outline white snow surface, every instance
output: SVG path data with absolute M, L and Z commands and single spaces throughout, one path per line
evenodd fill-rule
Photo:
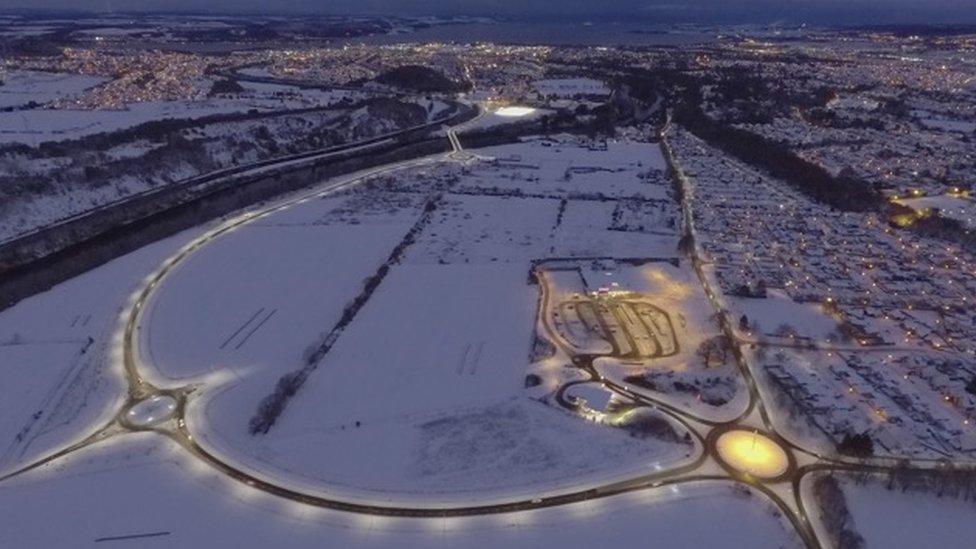
M 0 313 L 0 472 L 10 470 L 56 450 L 106 421 L 117 411 L 124 388 L 121 374 L 110 369 L 110 357 L 120 346 L 113 336 L 118 326 L 119 314 L 131 295 L 156 264 L 196 234 L 194 229 L 147 246 L 27 299 Z
M 973 537 L 976 532 L 976 504 L 951 497 L 938 497 L 933 493 L 902 492 L 898 490 L 889 490 L 877 482 L 858 484 L 845 478 L 841 484 L 850 511 L 854 520 L 854 529 L 864 538 L 868 549 L 913 549 L 921 547 L 936 547 L 946 549 L 960 549 L 971 547 Z
M 3 84 L 0 88 L 0 108 L 24 106 L 31 102 L 40 105 L 57 99 L 73 97 L 92 87 L 106 81 L 108 79 L 93 76 L 65 73 L 54 73 L 35 71 L 18 71 L 0 72 L 0 80 Z
M 733 489 L 728 483 L 710 482 L 635 492 L 609 498 L 535 511 L 466 518 L 390 518 L 350 514 L 305 506 L 268 496 L 222 477 L 186 456 L 176 445 L 152 434 L 135 434 L 82 451 L 78 456 L 8 483 L 0 493 L 0 546 L 29 549 L 55 547 L 104 547 L 95 539 L 153 533 L 157 536 L 113 542 L 122 547 L 275 547 L 293 549 L 317 547 L 410 548 L 556 547 L 563 549 L 622 546 L 644 539 L 674 549 L 731 546 L 765 549 L 802 547 L 788 523 L 774 516 L 770 503 L 757 493 Z

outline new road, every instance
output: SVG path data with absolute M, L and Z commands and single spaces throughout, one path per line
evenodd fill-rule
M 1 477 L 2 481 L 34 469 L 110 437 L 132 431 L 152 431 L 174 440 L 191 456 L 207 464 L 220 473 L 263 492 L 308 505 L 371 515 L 422 517 L 440 517 L 496 514 L 563 505 L 630 492 L 709 480 L 722 480 L 745 483 L 767 496 L 791 522 L 807 547 L 822 548 L 825 538 L 807 514 L 801 494 L 801 481 L 810 473 L 833 470 L 876 472 L 888 470 L 896 464 L 885 460 L 852 460 L 818 454 L 787 439 L 777 431 L 751 370 L 741 353 L 735 354 L 750 400 L 741 415 L 729 421 L 713 421 L 647 394 L 603 378 L 592 365 L 595 355 L 578 355 L 551 326 L 548 317 L 550 295 L 543 271 L 535 272 L 540 285 L 542 325 L 550 341 L 566 353 L 591 382 L 600 383 L 626 401 L 653 409 L 682 425 L 692 437 L 694 449 L 686 460 L 669 468 L 597 485 L 590 484 L 544 497 L 522 498 L 510 501 L 456 505 L 397 504 L 339 499 L 322 492 L 288 484 L 237 463 L 202 444 L 194 435 L 186 411 L 191 399 L 200 398 L 206 387 L 194 386 L 158 387 L 144 377 L 145 366 L 140 362 L 140 327 L 143 312 L 159 284 L 175 268 L 209 242 L 238 227 L 310 199 L 348 189 L 373 176 L 422 165 L 472 159 L 463 150 L 455 125 L 445 131 L 452 151 L 404 161 L 361 172 L 241 214 L 206 233 L 165 261 L 147 280 L 126 312 L 118 350 L 128 396 L 113 418 L 78 441 L 34 463 Z M 667 125 L 661 132 L 663 150 L 685 190 L 685 217 L 689 233 L 694 239 L 691 184 L 675 163 L 667 144 Z M 697 251 L 691 255 L 702 286 L 718 312 L 722 305 L 701 270 Z M 570 381 L 557 390 L 557 402 L 572 410 L 577 406 L 563 397 L 566 388 L 581 381 Z M 766 455 L 780 456 L 781 464 L 761 463 Z M 932 462 L 910 462 L 913 467 L 934 467 Z M 755 471 L 775 471 L 766 478 Z M 756 447 L 770 450 L 762 454 L 754 452 Z M 722 326 L 730 331 L 727 318 Z

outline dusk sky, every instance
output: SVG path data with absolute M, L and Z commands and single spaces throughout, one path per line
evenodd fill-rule
M 499 15 L 509 17 L 565 17 L 599 19 L 640 18 L 667 21 L 800 21 L 857 24 L 900 22 L 929 23 L 951 23 L 976 22 L 975 0 L 618 0 L 595 1 L 589 0 L 342 0 L 284 0 L 273 2 L 261 0 L 59 0 L 0 0 L 0 9 L 39 9 L 111 11 L 184 11 L 233 13 L 238 12 L 325 13 L 334 14 L 361 13 L 404 14 L 448 14 Z

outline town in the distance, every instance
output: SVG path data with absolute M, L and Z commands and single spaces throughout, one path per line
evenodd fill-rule
M 0 11 L 0 547 L 561 548 L 644 546 L 675 548 L 967 548 L 976 540 L 976 26 L 665 25 L 642 22 L 534 22 L 466 16 L 48 14 Z

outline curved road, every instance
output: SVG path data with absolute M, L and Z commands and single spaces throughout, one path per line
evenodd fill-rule
M 238 216 L 202 236 L 164 263 L 150 278 L 130 308 L 123 332 L 123 372 L 128 389 L 127 400 L 114 418 L 91 434 L 40 460 L 0 477 L 2 481 L 42 466 L 61 457 L 124 432 L 151 430 L 170 438 L 191 454 L 227 476 L 264 492 L 305 504 L 351 512 L 390 516 L 437 517 L 494 514 L 557 506 L 634 491 L 706 480 L 723 480 L 745 483 L 763 494 L 783 512 L 807 547 L 818 548 L 823 546 L 807 513 L 801 495 L 801 482 L 807 474 L 824 471 L 885 472 L 895 464 L 890 460 L 860 461 L 822 455 L 794 443 L 778 432 L 770 417 L 750 368 L 740 351 L 734 354 L 748 391 L 749 401 L 744 411 L 732 421 L 713 421 L 602 378 L 592 365 L 593 359 L 603 355 L 576 355 L 551 326 L 547 314 L 550 296 L 542 272 L 536 271 L 541 293 L 540 320 L 551 342 L 558 346 L 589 379 L 566 382 L 556 392 L 557 403 L 573 410 L 576 406 L 564 398 L 565 389 L 578 383 L 599 382 L 620 397 L 639 406 L 651 407 L 683 426 L 695 441 L 695 457 L 690 462 L 665 470 L 620 481 L 537 499 L 521 499 L 495 504 L 433 507 L 374 504 L 335 499 L 293 489 L 262 478 L 222 459 L 198 443 L 193 437 L 185 419 L 186 405 L 196 389 L 192 387 L 158 388 L 146 380 L 140 371 L 137 330 L 142 311 L 157 286 L 175 266 L 207 243 L 238 226 L 281 210 L 305 199 L 336 192 L 353 186 L 371 176 L 431 163 L 470 160 L 470 155 L 463 150 L 454 126 L 445 131 L 453 152 L 397 163 L 370 170 Z M 783 447 L 790 459 L 790 467 L 782 477 L 765 481 L 734 470 L 719 459 L 714 442 L 720 433 L 734 429 L 760 430 Z M 690 183 L 675 162 L 666 138 L 670 124 L 669 119 L 660 133 L 664 152 L 685 190 L 682 207 L 686 225 L 693 239 L 692 262 L 704 290 L 717 312 L 722 311 L 718 298 L 701 268 L 691 211 L 692 197 Z M 160 426 L 142 427 L 128 423 L 124 414 L 135 404 L 156 395 L 168 395 L 177 402 L 173 420 Z M 722 330 L 735 342 L 728 318 L 722 315 Z M 938 461 L 917 460 L 909 463 L 918 467 L 932 468 Z M 798 465 L 795 455 L 803 458 L 805 463 Z M 709 468 L 719 473 L 702 471 Z

